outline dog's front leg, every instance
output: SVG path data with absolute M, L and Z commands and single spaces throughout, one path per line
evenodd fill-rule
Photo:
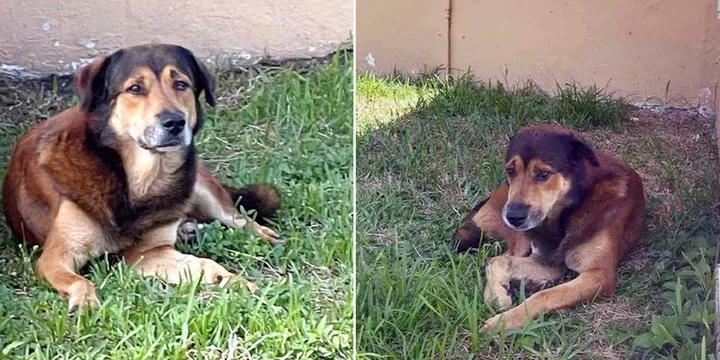
M 486 275 L 486 284 L 484 292 L 484 298 L 487 303 L 497 302 L 501 309 L 506 310 L 511 307 L 512 301 L 508 290 L 511 280 L 526 280 L 529 284 L 536 285 L 541 285 L 551 281 L 559 280 L 562 276 L 562 269 L 540 264 L 537 254 L 526 257 L 505 255 L 501 255 L 488 260 Z
M 544 312 L 572 307 L 584 301 L 590 301 L 597 295 L 615 284 L 616 274 L 601 270 L 591 270 L 581 274 L 571 281 L 536 293 L 517 306 L 486 321 L 481 330 L 486 333 L 497 326 L 506 329 L 513 329 L 522 327 L 525 320 L 531 318 L 535 318 Z
M 255 284 L 238 277 L 211 259 L 199 258 L 195 256 L 181 253 L 174 248 L 175 240 L 179 221 L 149 231 L 143 235 L 141 241 L 124 253 L 126 262 L 145 276 L 154 276 L 173 284 L 199 280 L 203 283 L 225 285 L 230 282 L 239 280 L 244 282 L 249 289 L 254 292 L 257 288 Z
M 196 181 L 191 200 L 193 207 L 189 217 L 202 221 L 218 220 L 228 227 L 239 229 L 244 228 L 248 223 L 260 238 L 273 245 L 282 243 L 277 233 L 268 227 L 263 226 L 244 216 L 238 211 L 229 194 L 222 184 L 212 176 L 208 170 L 200 163 L 197 172 Z
M 94 284 L 87 279 L 77 274 L 78 269 L 85 265 L 88 260 L 90 254 L 104 235 L 100 226 L 74 203 L 66 200 L 60 204 L 43 247 L 42 253 L 36 264 L 36 272 L 39 277 L 47 280 L 54 289 L 64 296 L 68 296 L 68 305 L 70 310 L 87 306 L 94 308 L 99 307 L 100 303 L 97 297 Z

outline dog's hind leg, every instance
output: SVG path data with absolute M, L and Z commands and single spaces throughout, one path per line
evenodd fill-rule
M 37 259 L 36 270 L 38 276 L 47 280 L 54 289 L 64 296 L 68 296 L 68 305 L 70 310 L 87 306 L 94 308 L 99 307 L 100 303 L 96 295 L 94 283 L 77 274 L 78 269 L 85 265 L 95 245 L 102 240 L 103 232 L 99 225 L 76 205 L 66 199 L 59 207 L 48 234 L 41 256 Z
M 482 242 L 485 237 L 504 240 L 508 246 L 508 254 L 515 256 L 527 256 L 530 252 L 530 244 L 528 239 L 520 232 L 511 229 L 502 221 L 502 209 L 507 199 L 509 185 L 504 183 L 493 191 L 489 198 L 482 201 L 472 209 L 470 213 L 462 220 L 461 225 L 455 232 L 452 237 L 453 246 L 456 251 L 461 252 L 478 247 Z
M 253 230 L 264 240 L 271 244 L 281 243 L 279 236 L 275 231 L 260 224 L 273 215 L 279 206 L 279 196 L 274 188 L 268 185 L 256 185 L 243 189 L 233 189 L 224 187 L 219 181 L 215 179 L 203 165 L 199 163 L 196 181 L 191 200 L 193 208 L 189 214 L 190 218 L 200 221 L 207 221 L 218 220 L 227 226 L 234 228 L 243 228 L 249 223 Z M 236 207 L 236 202 L 246 210 L 255 210 L 257 214 L 257 221 L 242 215 Z
M 254 284 L 238 277 L 230 272 L 213 260 L 180 253 L 174 248 L 175 238 L 179 221 L 152 230 L 143 235 L 140 241 L 124 253 L 125 261 L 144 276 L 154 276 L 173 284 L 199 280 L 203 283 L 224 285 L 231 281 L 242 280 L 252 292 L 257 288 Z

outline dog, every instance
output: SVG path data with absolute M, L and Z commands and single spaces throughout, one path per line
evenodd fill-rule
M 208 106 L 215 106 L 214 79 L 206 67 L 187 48 L 166 44 L 132 46 L 97 59 L 74 74 L 74 88 L 80 103 L 30 128 L 18 141 L 13 152 L 3 187 L 3 208 L 10 230 L 16 238 L 42 249 L 36 264 L 36 274 L 68 299 L 69 309 L 100 306 L 94 284 L 77 273 L 91 259 L 106 253 L 120 253 L 126 262 L 145 276 L 155 276 L 173 284 L 193 280 L 224 285 L 239 278 L 214 261 L 180 253 L 175 248 L 179 225 L 188 218 L 203 221 L 218 220 L 227 226 L 238 229 L 249 226 L 263 239 L 272 245 L 281 241 L 276 232 L 260 224 L 274 215 L 280 205 L 279 193 L 272 185 L 258 184 L 241 189 L 226 187 L 214 178 L 198 159 L 193 139 L 203 125 L 202 93 Z M 239 211 L 235 204 L 257 212 L 257 221 Z M 254 284 L 247 282 L 249 289 L 255 290 Z
M 485 236 L 505 240 L 508 252 L 488 260 L 484 296 L 487 303 L 497 303 L 503 312 L 486 321 L 480 331 L 488 332 L 497 326 L 507 329 L 521 328 L 527 319 L 534 318 L 543 312 L 572 307 L 584 301 L 591 301 L 598 295 L 612 296 L 618 280 L 617 267 L 620 261 L 637 245 L 643 242 L 645 203 L 643 185 L 637 173 L 624 163 L 608 154 L 595 150 L 575 131 L 551 125 L 540 125 L 522 129 L 510 139 L 505 158 L 506 181 L 493 191 L 491 195 L 472 209 L 452 236 L 453 248 L 462 252 L 479 246 Z M 542 288 L 513 309 L 509 291 L 510 281 L 524 281 L 531 287 Z M 567 269 L 579 274 L 573 280 L 556 286 L 546 287 L 561 280 Z

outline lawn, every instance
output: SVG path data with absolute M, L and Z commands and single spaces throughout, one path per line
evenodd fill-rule
M 183 251 L 214 259 L 229 269 L 257 282 L 260 288 L 254 296 L 239 284 L 225 288 L 192 284 L 170 287 L 157 280 L 142 278 L 124 264 L 100 259 L 90 264 L 85 273 L 96 285 L 102 308 L 85 314 L 67 315 L 67 301 L 33 275 L 32 263 L 37 254 L 14 242 L 3 224 L 0 228 L 0 358 L 47 359 L 194 359 L 351 358 L 353 345 L 352 232 L 353 77 L 351 53 L 341 51 L 330 60 L 309 68 L 253 68 L 251 73 L 221 74 L 218 83 L 219 106 L 207 112 L 206 127 L 196 140 L 201 158 L 222 181 L 232 186 L 264 181 L 278 186 L 284 203 L 274 226 L 286 243 L 272 248 L 249 231 L 234 231 L 213 223 L 200 228 L 197 243 L 180 246 Z M 4 175 L 12 144 L 26 127 L 51 116 L 75 101 L 68 93 L 65 79 L 47 82 L 21 82 L 0 78 L 0 175 Z
M 712 138 L 712 121 L 691 110 L 683 111 L 661 106 L 642 110 L 628 105 L 624 100 L 594 87 L 585 88 L 565 83 L 549 94 L 528 83 L 507 87 L 479 82 L 468 76 L 448 82 L 431 73 L 417 78 L 360 76 L 357 82 L 357 341 L 360 358 L 415 359 L 612 359 L 703 358 L 714 351 L 712 295 L 714 265 L 718 261 L 719 213 L 720 195 L 715 177 L 717 158 Z M 502 159 L 509 136 L 526 124 L 553 122 L 580 130 L 594 146 L 617 155 L 640 172 L 646 190 L 646 246 L 635 251 L 619 270 L 621 277 L 616 296 L 565 311 L 546 314 L 519 330 L 492 336 L 478 333 L 479 327 L 496 311 L 482 300 L 486 260 L 503 252 L 502 243 L 486 243 L 474 254 L 456 254 L 450 247 L 450 237 L 464 215 L 499 184 L 503 175 Z

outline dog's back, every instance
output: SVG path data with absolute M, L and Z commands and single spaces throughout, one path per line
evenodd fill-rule
M 595 191 L 598 192 L 600 197 L 610 197 L 617 200 L 628 199 L 624 201 L 618 201 L 612 206 L 627 207 L 630 214 L 629 220 L 623 230 L 623 236 L 618 249 L 618 260 L 622 260 L 632 249 L 643 242 L 645 204 L 644 191 L 643 185 L 640 177 L 636 171 L 612 155 L 602 152 L 596 151 L 600 164 L 600 168 L 605 170 L 611 175 L 605 180 L 597 186 Z

